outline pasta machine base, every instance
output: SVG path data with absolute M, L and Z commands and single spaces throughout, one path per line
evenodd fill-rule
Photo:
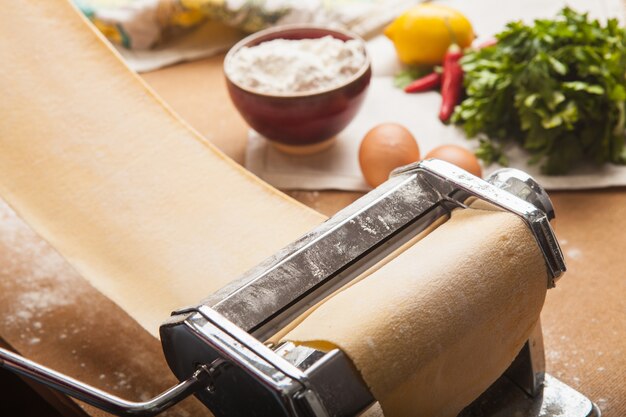
M 458 417 L 590 417 L 600 417 L 600 411 L 589 399 L 564 383 L 546 373 L 542 389 L 534 396 L 529 395 L 508 378 L 504 376 L 500 378 L 471 405 L 462 412 Z

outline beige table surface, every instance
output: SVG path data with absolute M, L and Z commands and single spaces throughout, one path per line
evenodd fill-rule
M 164 361 L 159 343 L 118 307 L 88 284 L 51 248 L 18 219 L 6 205 L 0 203 L 0 342 L 34 359 L 98 387 L 132 399 L 145 398 L 169 386 L 174 380 Z M 569 266 L 569 272 L 548 295 L 543 317 L 548 371 L 589 396 L 601 406 L 605 417 L 626 417 L 626 225 L 626 189 L 613 189 L 593 192 L 552 193 L 557 212 L 557 229 Z M 194 127 L 238 162 L 242 163 L 247 128 L 230 103 L 221 74 L 222 56 L 168 68 L 144 75 L 149 84 Z M 332 192 L 297 192 L 289 192 L 293 197 L 326 214 L 331 214 L 359 197 L 358 193 Z M 81 408 L 61 397 L 42 393 L 63 410 L 63 415 L 106 415 L 89 407 Z M 173 416 L 202 416 L 208 413 L 191 398 L 167 414 Z M 22 407 L 27 398 L 6 396 L 0 392 L 1 406 Z

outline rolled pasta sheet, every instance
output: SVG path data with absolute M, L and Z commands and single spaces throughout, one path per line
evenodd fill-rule
M 3 5 L 0 23 L 0 40 L 0 195 L 31 228 L 47 241 L 97 289 L 120 306 L 156 337 L 160 323 L 175 309 L 198 302 L 319 223 L 325 218 L 260 181 L 228 158 L 184 123 L 119 59 L 72 6 L 65 0 L 10 2 Z
M 539 318 L 547 287 L 547 271 L 542 254 L 531 232 L 520 218 L 510 213 L 487 210 L 470 209 L 455 211 L 450 220 L 367 278 L 329 299 L 283 339 L 320 348 L 339 347 L 351 358 L 381 406 L 386 417 L 454 417 L 497 379 L 510 364 L 524 343 Z

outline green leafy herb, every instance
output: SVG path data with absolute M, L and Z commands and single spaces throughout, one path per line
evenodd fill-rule
M 413 81 L 426 75 L 433 72 L 433 67 L 423 66 L 411 66 L 403 69 L 397 73 L 394 77 L 394 85 L 395 87 L 403 89 Z
M 565 7 L 554 20 L 537 20 L 531 25 L 515 22 L 509 23 L 504 31 L 497 35 L 497 44 L 483 49 L 468 52 L 461 62 L 465 73 L 465 87 L 467 96 L 455 110 L 452 121 L 462 125 L 468 136 L 482 138 L 477 155 L 486 162 L 506 162 L 502 146 L 510 140 L 515 141 L 530 153 L 529 163 L 540 163 L 543 172 L 551 175 L 565 174 L 582 161 L 590 161 L 596 164 L 608 162 L 622 164 L 626 162 L 625 136 L 626 68 L 626 30 L 620 27 L 616 19 L 609 19 L 605 25 Z

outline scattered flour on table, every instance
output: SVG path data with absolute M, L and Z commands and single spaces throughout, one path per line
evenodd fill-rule
M 357 40 L 344 41 L 328 36 L 320 38 L 295 40 L 277 39 L 265 42 L 258 45 L 239 49 L 226 61 L 225 70 L 231 80 L 244 87 L 265 93 L 285 94 L 322 91 L 342 84 L 356 74 L 366 62 L 366 56 L 362 42 Z
M 91 355 L 84 355 L 90 349 L 87 331 L 94 331 L 87 324 L 69 321 L 62 323 L 61 330 L 52 336 L 45 325 L 47 317 L 64 308 L 72 308 L 87 292 L 85 285 L 77 285 L 83 278 L 69 267 L 67 261 L 25 224 L 5 202 L 0 200 L 0 335 L 5 331 L 18 335 L 20 344 L 15 345 L 19 350 L 26 346 L 39 349 L 60 348 L 65 344 L 56 345 L 49 342 L 51 337 L 61 340 L 80 334 L 84 343 L 79 343 L 81 339 L 74 336 L 75 345 L 65 353 L 70 356 L 86 374 L 104 369 Z M 144 400 L 150 399 L 152 393 L 144 390 L 140 377 L 133 372 L 121 368 L 108 373 L 97 373 L 100 386 L 105 389 Z M 165 413 L 162 415 L 179 417 L 185 414 Z M 134 357 L 138 362 L 143 363 L 145 359 Z
M 115 383 L 110 387 L 116 391 L 125 391 L 132 388 L 131 382 L 131 378 L 128 377 L 124 372 L 118 371 L 113 371 L 113 375 L 115 379 Z
M 30 345 L 40 343 L 39 335 L 45 332 L 41 322 L 37 319 L 58 308 L 73 304 L 81 294 L 80 289 L 72 285 L 76 276 L 68 267 L 66 260 L 34 233 L 15 213 L 4 201 L 0 200 L 0 247 L 8 248 L 0 256 L 0 301 L 3 305 L 0 323 L 7 326 L 19 326 L 30 331 L 22 336 Z M 3 294 L 19 294 L 16 298 L 2 297 Z
M 574 260 L 578 260 L 583 256 L 583 252 L 580 249 L 576 248 L 568 248 L 570 249 L 566 250 L 566 254 L 570 259 Z

